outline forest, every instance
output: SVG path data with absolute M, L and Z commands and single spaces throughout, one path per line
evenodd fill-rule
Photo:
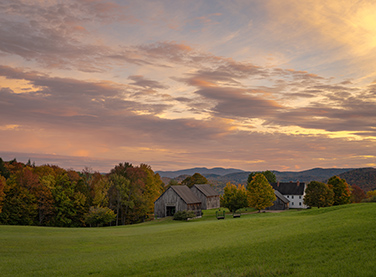
M 64 169 L 54 165 L 48 165 L 36 166 L 29 161 L 25 164 L 14 160 L 5 163 L 0 157 L 0 224 L 15 225 L 34 225 L 41 226 L 74 227 L 113 225 L 122 225 L 143 222 L 153 218 L 154 202 L 164 190 L 164 184 L 159 175 L 154 173 L 149 165 L 143 164 L 136 166 L 126 162 L 116 166 L 107 174 L 102 174 L 86 168 L 80 172 Z

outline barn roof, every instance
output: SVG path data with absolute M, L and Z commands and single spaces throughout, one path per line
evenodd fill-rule
M 172 188 L 182 199 L 186 204 L 192 204 L 201 203 L 201 202 L 197 196 L 186 186 L 172 186 L 169 188 Z
M 277 198 L 281 199 L 280 200 L 286 204 L 290 202 L 290 201 L 283 196 L 278 190 L 274 190 L 274 192 Z
M 304 193 L 305 187 L 305 183 L 303 182 L 280 182 L 276 183 L 271 183 L 271 185 L 273 188 L 273 189 L 277 190 L 283 195 L 303 195 Z
M 195 187 L 200 191 L 206 196 L 208 197 L 213 196 L 219 196 L 219 193 L 215 191 L 213 187 L 212 187 L 208 184 L 195 184 L 194 187 Z

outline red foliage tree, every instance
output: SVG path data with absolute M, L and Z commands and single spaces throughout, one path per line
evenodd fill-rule
M 359 203 L 364 199 L 366 198 L 366 194 L 365 194 L 364 190 L 362 190 L 359 186 L 354 184 L 354 185 L 350 186 L 352 187 L 351 198 L 351 202 L 354 203 Z

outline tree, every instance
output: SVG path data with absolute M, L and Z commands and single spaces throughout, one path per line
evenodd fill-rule
M 205 177 L 198 173 L 195 173 L 195 174 L 184 179 L 181 183 L 181 185 L 186 185 L 190 188 L 194 186 L 192 185 L 199 184 L 208 184 L 208 180 Z
M 252 180 L 255 175 L 259 173 L 263 174 L 265 176 L 269 183 L 276 183 L 277 181 L 276 177 L 274 173 L 268 170 L 267 171 L 259 172 L 254 172 L 250 173 L 248 177 L 247 184 L 249 184 Z
M 334 194 L 332 189 L 330 188 L 324 183 L 316 181 L 312 181 L 307 185 L 304 198 L 304 204 L 311 207 L 319 207 L 317 208 L 330 206 L 333 204 Z
M 364 190 L 362 190 L 359 186 L 354 184 L 354 185 L 351 186 L 351 197 L 350 199 L 352 203 L 359 203 L 364 199 L 366 198 L 366 194 L 365 194 Z
M 248 206 L 247 192 L 246 188 L 242 185 L 239 184 L 237 187 L 236 185 L 229 183 L 227 183 L 224 189 L 224 194 L 223 194 L 220 199 L 222 208 L 223 207 L 228 208 L 231 212 L 235 213 L 237 210 Z
M 4 189 L 4 188 L 6 184 L 6 179 L 2 176 L 0 174 L 0 214 L 2 211 L 2 209 L 4 201 L 5 196 Z
M 5 163 L 2 159 L 1 157 L 0 160 L 0 176 L 6 177 L 4 178 L 7 179 L 10 177 L 10 173 L 8 169 L 5 165 Z
M 109 192 L 110 196 L 110 205 L 116 209 L 116 226 L 120 225 L 119 224 L 119 220 L 124 224 L 125 213 L 126 213 L 128 208 L 134 206 L 134 202 L 131 200 L 130 189 L 130 182 L 128 179 L 121 175 L 114 173 L 109 176 L 111 185 Z
M 93 225 L 99 227 L 97 226 L 102 226 L 111 222 L 115 220 L 116 216 L 112 210 L 107 207 L 90 207 L 90 208 L 89 212 L 85 215 L 85 222 L 90 225 L 90 227 Z
M 345 180 L 340 178 L 337 176 L 332 176 L 328 181 L 328 187 L 332 189 L 334 194 L 333 205 L 341 205 L 350 203 L 350 199 L 351 195 L 350 187 L 346 182 Z
M 274 190 L 264 175 L 260 173 L 257 173 L 247 187 L 248 195 L 248 202 L 249 206 L 255 208 L 259 210 L 264 209 L 273 205 L 273 203 L 276 199 L 275 195 Z

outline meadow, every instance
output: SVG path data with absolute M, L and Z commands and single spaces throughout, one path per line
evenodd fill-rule
M 239 218 L 227 217 L 223 220 L 215 220 L 214 211 L 204 211 L 204 218 L 181 222 L 174 221 L 169 218 L 161 219 L 141 224 L 116 227 L 90 228 L 64 228 L 17 226 L 0 226 L 0 276 L 203 276 L 376 276 L 376 203 L 365 203 L 306 210 L 291 210 L 280 213 L 258 213 L 244 214 Z

